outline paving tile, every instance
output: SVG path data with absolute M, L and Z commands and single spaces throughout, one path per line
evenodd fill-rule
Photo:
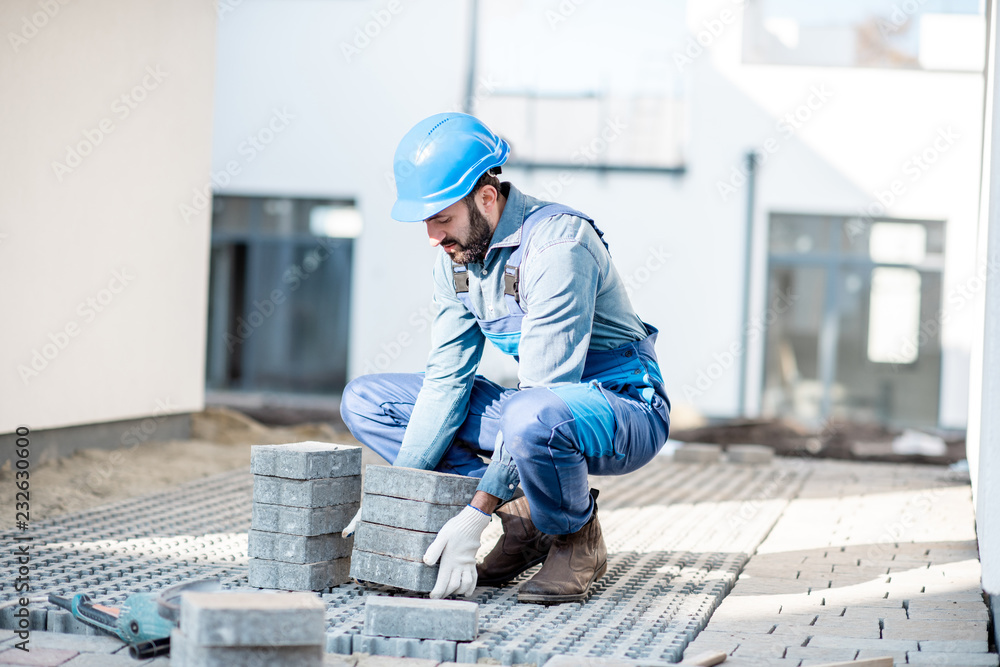
M 361 489 L 361 478 L 357 476 L 303 480 L 255 475 L 253 487 L 253 501 L 268 504 L 311 508 L 316 507 L 327 507 L 341 504 L 356 503 L 360 501 Z
M 439 661 L 423 659 L 394 657 L 371 655 L 358 655 L 357 667 L 436 667 L 441 664 Z
M 358 658 L 354 656 L 338 655 L 337 654 L 325 653 L 323 659 L 323 667 L 356 667 L 358 660 Z
M 342 445 L 309 441 L 282 445 L 259 445 L 251 447 L 251 470 L 253 474 L 304 480 L 311 479 L 343 477 L 361 474 L 362 450 L 360 446 Z
M 821 617 L 813 625 L 796 627 L 791 625 L 784 626 L 779 625 L 774 634 L 806 634 L 814 636 L 829 636 L 849 638 L 880 639 L 880 627 L 877 619 L 854 621 L 839 616 L 827 617 Z
M 988 652 L 988 641 L 985 634 L 982 639 L 974 640 L 947 639 L 941 640 L 923 640 L 919 641 L 919 650 L 922 652 L 945 652 L 968 653 L 984 653 Z
M 407 637 L 421 639 L 440 639 L 456 641 L 472 641 L 478 634 L 478 604 L 474 602 L 450 600 L 434 600 L 415 598 L 380 596 L 370 596 L 366 598 L 364 630 L 365 634 L 392 637 Z
M 720 445 L 714 444 L 692 443 L 686 443 L 673 452 L 673 461 L 680 463 L 718 463 L 722 458 L 722 449 Z
M 889 652 L 894 651 L 904 653 L 918 650 L 918 642 L 909 640 L 877 639 L 869 639 L 851 638 L 847 640 L 841 637 L 816 635 L 810 641 L 808 646 L 841 648 L 848 642 L 851 647 L 863 650 L 870 650 L 876 652 L 883 650 Z
M 909 652 L 907 656 L 908 664 L 941 667 L 996 667 L 1000 662 L 996 653 L 974 653 L 968 654 L 943 652 L 939 653 L 924 652 Z
M 902 607 L 876 607 L 853 605 L 848 605 L 844 614 L 844 618 L 850 620 L 869 619 L 877 621 L 879 620 L 894 619 L 898 621 L 904 621 L 908 619 L 907 610 Z
M 726 455 L 728 460 L 733 463 L 754 464 L 764 464 L 772 462 L 774 455 L 774 448 L 761 445 L 744 444 L 746 445 L 729 445 L 726 449 Z
M 888 657 L 892 657 L 894 665 L 905 665 L 907 661 L 907 651 L 897 651 L 882 649 L 860 649 L 855 659 L 857 661 Z
M 831 662 L 838 661 L 849 661 L 854 659 L 859 649 L 848 647 L 815 647 L 808 645 L 804 647 L 800 646 L 792 646 L 787 648 L 783 658 L 794 660 L 793 659 Z
M 386 585 L 416 592 L 429 592 L 433 590 L 437 578 L 438 566 L 428 566 L 421 562 L 399 559 L 355 549 L 350 560 L 350 576 L 356 580 Z
M 383 495 L 445 505 L 466 505 L 474 495 L 479 483 L 478 479 L 436 472 L 397 467 L 369 465 L 366 469 L 364 488 L 365 494 Z
M 248 561 L 248 582 L 251 587 L 292 591 L 318 591 L 342 584 L 349 580 L 350 558 L 342 558 L 314 563 L 290 563 L 272 560 L 251 558 Z
M 768 634 L 778 625 L 778 621 L 749 619 L 717 620 L 713 617 L 710 621 L 706 629 L 716 632 L 744 633 L 761 634 Z
M 908 620 L 900 621 L 893 619 L 887 619 L 884 624 L 882 637 L 888 639 L 901 639 L 924 640 L 940 639 L 955 640 L 974 640 L 986 638 L 986 623 L 973 621 L 936 621 Z
M 741 643 L 729 653 L 734 656 L 744 658 L 748 657 L 761 658 L 782 658 L 788 647 L 783 645 L 771 645 L 750 640 Z
M 358 523 L 354 544 L 358 551 L 381 554 L 400 559 L 421 562 L 426 551 L 437 536 L 437 532 L 426 532 L 393 527 L 371 523 L 363 520 Z
M 457 642 L 446 640 L 375 636 L 362 634 L 353 636 L 351 647 L 352 653 L 362 653 L 374 655 L 387 655 L 448 662 L 456 661 L 457 649 L 458 645 L 469 646 L 469 642 Z
M 799 661 L 787 661 L 779 659 L 762 657 L 736 656 L 729 656 L 723 664 L 728 667 L 797 667 Z
M 316 536 L 292 535 L 251 529 L 248 534 L 248 549 L 247 553 L 248 557 L 296 563 L 311 563 L 349 557 L 353 548 L 354 536 L 344 538 L 339 532 Z
M 324 605 L 318 595 L 307 593 L 294 593 L 237 592 L 226 591 L 206 593 L 185 593 L 181 599 L 181 626 L 184 630 L 183 641 L 200 646 L 295 646 L 325 643 Z
M 72 658 L 78 655 L 77 651 L 62 649 L 32 648 L 28 652 L 13 648 L 0 651 L 0 665 L 27 665 L 41 667 L 54 667 L 65 663 Z
M 312 646 L 199 646 L 189 641 L 179 629 L 175 629 L 171 636 L 171 666 L 176 667 L 269 667 L 322 667 L 324 651 L 319 644 Z
M 573 654 L 574 655 L 562 655 L 554 656 L 544 663 L 544 667 L 672 667 L 672 663 L 649 660 L 638 660 L 610 657 L 586 657 Z
M 252 506 L 252 516 L 251 525 L 253 529 L 272 532 L 309 536 L 338 533 L 345 529 L 360 507 L 360 501 L 324 507 L 295 507 L 254 502 Z
M 376 495 L 368 493 L 362 506 L 361 520 L 369 523 L 437 534 L 446 522 L 458 514 L 465 505 L 437 504 L 387 496 Z
M 125 643 L 116 637 L 106 636 L 90 636 L 52 632 L 46 632 L 32 631 L 31 636 L 31 643 L 32 651 L 36 648 L 57 649 L 67 649 L 76 651 L 109 654 L 117 652 L 125 647 Z
M 149 660 L 136 660 L 131 658 L 127 651 L 115 654 L 87 653 L 81 653 L 67 662 L 63 663 L 63 667 L 147 667 L 154 665 L 155 661 Z
M 951 609 L 933 608 L 930 609 L 926 608 L 915 607 L 911 605 L 908 611 L 908 618 L 911 620 L 938 620 L 971 621 L 987 622 L 989 617 L 987 608 L 984 605 L 980 608 L 965 606 Z

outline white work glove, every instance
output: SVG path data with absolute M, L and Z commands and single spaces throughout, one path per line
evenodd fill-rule
M 355 533 L 358 521 L 361 514 L 361 509 L 359 509 L 347 526 L 342 532 L 342 537 L 347 538 L 351 536 Z
M 476 558 L 481 542 L 481 535 L 490 522 L 490 516 L 468 504 L 459 514 L 448 521 L 442 528 L 422 559 L 426 565 L 432 565 L 440 560 L 440 567 L 435 587 L 430 594 L 430 598 L 443 598 L 452 594 L 467 596 L 473 593 L 477 582 Z

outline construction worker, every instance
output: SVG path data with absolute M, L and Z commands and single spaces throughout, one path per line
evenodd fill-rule
M 471 594 L 477 585 L 500 585 L 542 561 L 545 565 L 517 591 L 520 602 L 553 603 L 583 600 L 607 568 L 607 552 L 597 515 L 596 491 L 589 490 L 588 474 L 615 475 L 632 472 L 650 461 L 665 443 L 669 427 L 669 404 L 654 350 L 656 329 L 643 323 L 635 313 L 599 229 L 584 213 L 533 198 L 497 178 L 510 146 L 472 115 L 444 112 L 420 121 L 400 142 L 393 161 L 398 196 L 391 213 L 397 221 L 425 223 L 431 245 L 442 249 L 433 269 L 434 315 L 430 356 L 424 374 L 376 373 L 355 378 L 344 391 L 340 412 L 353 435 L 394 465 L 482 478 L 471 503 L 444 525 L 424 556 L 425 564 L 441 563 L 432 598 Z M 519 362 L 519 388 L 506 388 L 476 374 L 487 339 Z M 505 533 L 481 564 L 475 563 L 481 535 L 496 510 Z

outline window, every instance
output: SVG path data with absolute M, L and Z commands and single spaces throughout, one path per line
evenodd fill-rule
M 844 0 L 837 2 L 818 2 L 807 0 L 755 0 L 746 4 L 744 26 L 743 61 L 750 64 L 896 68 L 938 70 L 982 71 L 985 60 L 985 21 L 980 0 Z
M 214 197 L 213 206 L 207 362 L 207 383 L 210 388 L 337 393 L 346 385 L 350 284 L 353 238 L 361 232 L 361 218 L 353 202 L 292 198 L 221 196 Z
M 779 299 L 792 305 L 773 317 L 767 332 L 763 412 L 770 416 L 788 416 L 813 422 L 836 416 L 862 422 L 932 427 L 937 425 L 941 359 L 940 326 L 944 223 L 936 221 L 886 220 L 863 221 L 848 217 L 786 214 L 773 214 L 770 221 L 769 304 Z
M 480 3 L 473 112 L 499 131 L 512 146 L 512 164 L 590 167 L 626 166 L 671 169 L 683 164 L 681 149 L 685 124 L 682 74 L 673 57 L 685 47 L 685 3 L 680 0 L 624 0 L 613 3 L 556 3 L 540 0 L 526 0 L 516 3 Z M 514 47 L 510 35 L 520 36 Z

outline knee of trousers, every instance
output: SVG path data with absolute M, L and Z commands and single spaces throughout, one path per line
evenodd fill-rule
M 379 406 L 380 401 L 375 400 L 373 388 L 373 375 L 364 375 L 356 378 L 347 384 L 342 393 L 339 410 L 342 419 L 352 434 L 360 424 L 359 419 L 365 417 L 369 417 L 376 412 L 381 413 Z
M 570 450 L 573 446 L 572 440 L 566 437 L 572 427 L 573 416 L 565 402 L 547 388 L 531 388 L 518 391 L 503 403 L 499 424 L 503 445 L 515 462 L 532 458 L 540 448 L 564 447 Z

